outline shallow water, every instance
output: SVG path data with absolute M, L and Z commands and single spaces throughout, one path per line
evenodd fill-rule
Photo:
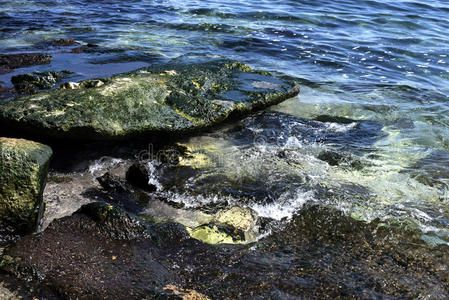
M 219 56 L 240 60 L 254 67 L 265 69 L 296 78 L 302 85 L 301 95 L 272 108 L 266 113 L 245 119 L 239 128 L 229 129 L 189 139 L 187 145 L 213 160 L 213 168 L 202 170 L 198 176 L 186 178 L 182 190 L 170 191 L 170 187 L 161 188 L 174 199 L 195 207 L 215 202 L 239 203 L 253 208 L 262 216 L 278 219 L 289 218 L 307 202 L 315 202 L 334 207 L 359 220 L 371 221 L 377 219 L 400 226 L 412 227 L 421 232 L 422 239 L 431 244 L 447 244 L 449 240 L 448 186 L 449 182 L 449 45 L 449 4 L 445 1 L 325 1 L 225 1 L 104 1 L 0 1 L 0 53 L 42 50 L 37 46 L 44 40 L 70 37 L 82 42 L 127 50 L 123 53 L 91 54 L 79 58 L 75 55 L 56 57 L 51 66 L 40 66 L 35 69 L 74 69 L 76 79 L 120 72 L 182 56 L 192 57 Z M 84 67 L 76 70 L 77 60 L 83 60 Z M 0 78 L 7 86 L 10 74 Z M 348 118 L 337 119 L 328 116 Z

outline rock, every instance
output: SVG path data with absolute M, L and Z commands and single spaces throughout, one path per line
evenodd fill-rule
M 0 259 L 10 258 L 7 266 L 0 263 L 0 269 L 12 273 L 25 281 L 33 284 L 39 290 L 46 287 L 57 294 L 58 298 L 51 298 L 44 294 L 40 299 L 153 299 L 158 295 L 163 294 L 165 285 L 174 284 L 178 287 L 182 284 L 174 271 L 165 262 L 165 253 L 157 249 L 151 240 L 138 238 L 133 230 L 129 232 L 129 220 L 125 213 L 116 210 L 99 204 L 84 206 L 80 211 L 71 216 L 56 220 L 42 233 L 26 236 L 13 246 Z
M 187 228 L 188 231 L 191 237 L 202 241 L 209 244 L 220 244 L 224 243 L 231 244 L 246 243 L 254 241 L 258 234 L 258 217 L 251 209 L 235 206 L 229 209 L 224 209 L 219 211 L 210 217 L 211 223 L 199 226 L 195 228 Z
M 62 89 L 67 89 L 71 90 L 73 89 L 77 89 L 81 88 L 81 87 L 80 83 L 74 82 L 67 82 L 63 84 L 59 87 Z
M 52 61 L 52 56 L 47 54 L 37 53 L 21 53 L 17 54 L 0 54 L 0 68 L 5 69 L 13 69 L 27 66 L 44 64 L 48 64 Z
M 0 298 L 2 299 L 9 300 L 16 299 L 20 299 L 18 298 L 19 296 L 14 292 L 13 292 L 6 288 L 2 282 L 0 282 Z
M 248 232 L 254 229 L 257 225 L 257 216 L 255 212 L 248 208 L 243 208 L 238 206 L 234 206 L 231 208 L 226 210 L 222 210 L 216 213 L 214 217 L 214 221 L 218 224 L 226 225 L 231 226 L 240 230 Z
M 433 187 L 445 188 L 449 179 L 449 152 L 442 150 L 434 150 L 428 155 L 424 158 L 420 159 L 410 166 L 401 171 L 403 173 L 409 173 L 412 178 L 413 178 L 422 184 Z
M 264 72 L 254 71 L 242 63 L 227 61 L 216 61 L 192 65 L 178 65 L 160 66 L 102 79 L 81 82 L 82 89 L 67 90 L 61 89 L 41 93 L 37 95 L 19 98 L 0 104 L 0 125 L 14 129 L 52 138 L 103 140 L 122 139 L 168 134 L 174 135 L 187 133 L 217 124 L 232 116 L 242 115 L 280 102 L 298 94 L 299 88 L 291 83 L 269 76 Z
M 155 222 L 175 222 L 186 226 L 189 235 L 194 238 L 210 244 L 225 243 L 244 243 L 253 242 L 259 234 L 259 219 L 255 212 L 248 208 L 244 208 L 237 206 L 220 210 L 214 214 L 210 214 L 197 210 L 176 208 L 164 202 L 153 199 L 148 205 L 147 209 L 138 216 L 143 219 L 149 219 Z
M 212 299 L 194 290 L 181 288 L 174 285 L 168 285 L 163 288 L 164 292 L 165 291 L 169 294 L 168 298 L 172 299 L 193 300 L 205 300 Z
M 60 38 L 62 39 L 48 41 L 47 44 L 51 46 L 70 46 L 79 45 L 78 41 L 77 43 L 73 38 Z
M 327 150 L 320 152 L 320 154 L 316 157 L 319 159 L 328 163 L 329 165 L 334 166 L 347 166 L 352 168 L 356 170 L 360 170 L 364 167 L 361 161 L 356 159 L 349 154 L 343 153 L 339 153 L 335 151 Z
M 14 92 L 14 88 L 7 88 L 0 85 L 0 101 L 5 100 L 3 99 L 8 99 L 13 97 L 15 90 Z
M 46 290 L 38 298 L 54 299 L 45 293 L 50 291 L 65 299 L 201 299 L 206 296 L 215 299 L 311 299 L 327 297 L 336 298 L 421 298 L 448 298 L 449 278 L 447 274 L 448 265 L 447 246 L 431 247 L 420 241 L 420 234 L 413 238 L 398 235 L 382 230 L 380 220 L 370 223 L 355 220 L 341 211 L 330 207 L 314 204 L 305 206 L 288 222 L 271 228 L 271 233 L 250 245 L 208 245 L 189 237 L 182 225 L 170 223 L 148 225 L 147 235 L 136 239 L 121 239 L 108 235 L 100 214 L 99 218 L 79 212 L 71 216 L 56 220 L 43 232 L 25 237 L 6 249 L 4 255 L 0 256 L 0 268 L 14 274 L 33 286 L 35 291 Z M 117 223 L 114 228 L 119 229 L 122 225 Z
M 20 139 L 0 138 L 0 224 L 11 226 L 19 233 L 23 233 L 31 231 L 35 228 L 44 208 L 42 204 L 42 196 L 46 181 L 49 162 L 52 155 L 52 151 L 50 147 L 42 144 L 26 140 Z
M 88 43 L 88 44 L 77 47 L 71 50 L 72 53 L 78 53 L 76 54 L 83 53 L 98 53 L 102 54 L 115 53 L 121 53 L 125 51 L 124 49 L 115 48 L 101 47 L 99 45 Z
M 11 73 L 15 70 L 7 68 L 3 67 L 0 67 L 0 75 L 5 74 Z
M 148 234 L 152 241 L 156 243 L 159 246 L 166 247 L 168 246 L 181 245 L 187 240 L 191 239 L 187 230 L 182 224 L 170 222 L 165 223 L 161 223 L 153 224 L 149 227 Z
M 88 216 L 97 223 L 98 230 L 105 236 L 116 239 L 123 240 L 128 240 L 137 238 L 142 236 L 146 228 L 145 226 L 141 224 L 138 220 L 127 213 L 116 207 L 103 202 L 94 202 L 82 206 L 78 212 Z
M 83 193 L 83 195 L 91 198 L 97 200 L 102 200 L 113 205 L 121 208 L 129 212 L 134 213 L 138 213 L 142 211 L 142 206 L 146 204 L 150 200 L 145 194 L 141 195 L 139 193 L 135 193 L 128 184 L 127 184 L 117 176 L 113 175 L 109 172 L 107 172 L 102 176 L 97 178 L 97 180 L 103 188 L 101 190 L 94 188 L 89 189 Z
M 131 165 L 126 174 L 126 180 L 131 184 L 136 187 L 140 188 L 149 192 L 157 191 L 157 187 L 154 185 L 149 183 L 149 179 L 150 175 L 148 169 L 142 164 L 134 163 L 136 164 Z
M 10 79 L 18 93 L 24 94 L 35 94 L 39 92 L 39 90 L 52 88 L 55 84 L 72 72 L 68 71 L 63 71 L 59 72 L 53 71 L 49 71 L 45 72 L 35 72 L 32 74 L 23 74 L 14 76 Z
M 108 172 L 107 172 L 102 176 L 98 177 L 97 180 L 100 184 L 106 191 L 122 193 L 127 191 L 127 189 L 123 182 L 120 179 Z
M 324 115 L 320 115 L 314 118 L 314 120 L 321 122 L 331 122 L 341 124 L 350 124 L 358 121 L 347 118 L 338 116 Z
M 219 226 L 214 224 L 208 224 L 193 229 L 187 228 L 187 230 L 190 236 L 201 241 L 205 243 L 212 244 L 234 244 L 241 243 L 245 241 L 244 237 L 244 233 L 242 231 L 232 227 Z

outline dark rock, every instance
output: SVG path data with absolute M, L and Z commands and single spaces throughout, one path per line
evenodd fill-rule
M 103 188 L 108 191 L 114 192 L 118 192 L 122 193 L 127 191 L 127 189 L 124 185 L 120 180 L 120 179 L 112 175 L 108 172 L 107 172 L 102 176 L 97 178 L 98 181 Z
M 271 298 L 314 299 L 326 296 L 334 299 L 345 298 L 418 298 L 422 296 L 429 298 L 448 297 L 448 267 L 447 247 L 430 248 L 417 238 L 411 239 L 412 243 L 404 243 L 403 237 L 390 232 L 383 232 L 376 220 L 371 224 L 359 221 L 330 208 L 311 205 L 303 208 L 288 224 L 272 229 L 272 234 L 250 245 L 207 245 L 189 237 L 182 225 L 170 223 L 149 225 L 145 237 L 126 239 L 107 234 L 104 215 L 108 216 L 110 210 L 106 207 L 77 213 L 72 216 L 54 221 L 43 233 L 27 236 L 5 251 L 0 267 L 34 283 L 35 286 L 53 291 L 64 298 L 110 298 L 114 299 L 137 298 L 169 298 L 178 295 L 203 297 L 210 296 L 216 299 L 260 299 Z M 117 231 L 126 222 L 112 225 Z
M 326 151 L 324 151 L 320 153 L 317 158 L 323 161 L 326 161 L 329 165 L 333 166 L 337 166 L 343 158 L 344 157 L 340 154 L 336 152 Z
M 0 227 L 5 228 L 10 226 L 18 233 L 26 233 L 35 229 L 42 215 L 44 207 L 42 203 L 42 196 L 46 181 L 49 163 L 52 153 L 51 148 L 45 145 L 34 142 L 21 139 L 0 138 Z
M 248 66 L 237 62 L 227 61 L 215 61 L 193 65 L 172 65 L 155 67 L 96 81 L 94 87 L 71 90 L 61 89 L 42 93 L 36 96 L 22 97 L 0 104 L 0 124 L 14 129 L 38 134 L 43 137 L 77 139 L 106 140 L 170 134 L 170 135 L 183 134 L 215 125 L 232 116 L 237 116 L 278 103 L 298 94 L 299 88 L 279 79 L 265 75 L 266 73 L 251 70 Z
M 79 212 L 88 216 L 94 220 L 97 224 L 97 230 L 105 236 L 116 239 L 127 240 L 134 239 L 142 236 L 146 228 L 145 226 L 141 224 L 139 220 L 133 217 L 127 213 L 112 205 L 102 202 L 94 202 L 85 205 L 80 208 Z
M 103 176 L 96 178 L 102 187 L 102 189 L 92 188 L 85 191 L 82 195 L 96 201 L 101 200 L 108 203 L 121 208 L 125 210 L 136 214 L 143 210 L 143 206 L 139 203 L 144 203 L 148 201 L 148 200 L 143 199 L 143 195 L 138 194 L 133 191 L 129 186 L 118 177 L 106 172 Z
M 44 64 L 48 64 L 52 61 L 52 56 L 48 54 L 36 53 L 22 53 L 18 54 L 0 54 L 0 68 L 5 69 L 13 69 L 27 66 Z
M 158 246 L 165 247 L 171 247 L 182 246 L 186 240 L 190 239 L 190 236 L 186 229 L 183 225 L 177 223 L 173 223 L 169 222 L 170 223 L 158 223 L 150 225 L 148 232 L 149 236 Z
M 146 166 L 142 164 L 138 163 L 134 163 L 136 164 L 131 165 L 126 174 L 126 180 L 131 184 L 136 187 L 140 188 L 149 192 L 153 192 L 157 190 L 156 186 L 152 184 L 149 183 L 149 177 L 150 175 L 148 170 Z
M 129 239 L 121 234 L 109 233 L 109 229 L 113 228 L 116 232 L 128 232 L 128 220 L 120 215 L 111 214 L 108 208 L 95 208 L 91 206 L 82 208 L 85 213 L 80 212 L 72 216 L 54 221 L 43 233 L 32 236 L 27 236 L 7 251 L 3 258 L 9 257 L 10 264 L 0 267 L 33 284 L 40 289 L 47 288 L 54 292 L 64 299 L 134 299 L 153 298 L 164 293 L 163 287 L 172 284 L 181 285 L 179 278 L 167 265 L 164 258 L 165 253 L 159 251 L 150 240 Z M 98 219 L 99 223 L 93 220 Z
M 83 53 L 98 53 L 102 54 L 117 53 L 121 53 L 125 51 L 124 49 L 101 47 L 99 45 L 93 44 L 88 43 L 88 44 L 77 47 L 71 50 L 72 53 L 78 53 L 76 54 Z
M 314 120 L 321 122 L 330 122 L 342 124 L 350 124 L 358 121 L 354 120 L 348 118 L 336 116 L 324 115 L 320 115 L 314 118 Z
M 56 40 L 52 40 L 48 42 L 47 43 L 51 46 L 70 46 L 79 45 L 78 41 L 77 43 L 73 38 L 63 38 Z
M 348 166 L 354 169 L 359 170 L 363 168 L 363 166 L 360 160 L 354 158 L 349 154 L 344 154 L 333 151 L 323 151 L 316 157 L 319 159 L 326 162 L 330 165 L 333 166 L 337 166 L 341 165 L 344 166 Z

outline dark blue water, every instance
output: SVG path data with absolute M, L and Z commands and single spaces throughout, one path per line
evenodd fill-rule
M 131 61 L 151 64 L 182 56 L 197 57 L 223 57 L 240 60 L 254 67 L 265 69 L 296 78 L 302 85 L 301 95 L 273 108 L 270 116 L 247 120 L 248 133 L 264 141 L 263 147 L 257 143 L 252 147 L 236 147 L 240 138 L 235 136 L 195 138 L 190 145 L 205 148 L 216 147 L 207 154 L 232 158 L 219 163 L 229 177 L 254 177 L 268 184 L 274 192 L 275 203 L 257 203 L 250 205 L 261 214 L 280 218 L 291 215 L 306 201 L 324 201 L 311 186 L 324 185 L 342 195 L 329 203 L 355 218 L 364 220 L 396 218 L 423 230 L 423 240 L 436 244 L 449 242 L 449 67 L 449 2 L 445 0 L 411 1 L 357 1 L 353 0 L 289 1 L 106 1 L 0 1 L 0 53 L 43 50 L 36 45 L 46 40 L 70 37 L 80 42 L 127 50 L 106 57 L 96 54 L 81 58 L 75 55 L 68 56 L 42 68 L 75 68 L 78 59 L 87 59 L 97 63 Z M 351 164 L 333 165 L 320 158 L 322 151 L 335 151 L 363 163 L 355 169 Z M 288 150 L 291 155 L 289 163 L 277 162 L 273 152 Z M 128 71 L 118 65 L 99 65 L 95 75 L 103 74 L 100 68 L 110 68 L 109 72 Z M 348 118 L 357 122 L 322 121 L 324 115 Z M 200 200 L 183 195 L 183 201 L 192 205 Z M 297 183 L 306 177 L 309 188 Z M 255 169 L 258 164 L 271 166 Z

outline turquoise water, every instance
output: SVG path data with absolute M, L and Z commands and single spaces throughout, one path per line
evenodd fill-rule
M 215 162 L 214 167 L 188 180 L 183 191 L 166 190 L 174 200 L 195 206 L 223 201 L 243 203 L 257 211 L 260 215 L 279 219 L 288 218 L 307 202 L 316 202 L 337 208 L 357 219 L 368 221 L 376 219 L 413 227 L 422 232 L 422 239 L 431 244 L 449 243 L 449 34 L 449 3 L 445 1 L 286 1 L 106 1 L 0 1 L 0 53 L 42 51 L 41 41 L 69 37 L 81 42 L 126 50 L 119 53 L 95 54 L 79 57 L 75 55 L 59 57 L 60 49 L 44 49 L 55 54 L 54 64 L 39 68 L 74 69 L 79 60 L 88 60 L 96 70 L 107 69 L 111 72 L 129 71 L 107 62 L 133 62 L 133 67 L 163 62 L 178 57 L 223 57 L 240 60 L 256 68 L 261 68 L 294 78 L 300 82 L 302 89 L 300 96 L 287 101 L 263 114 L 244 119 L 239 130 L 226 130 L 189 139 L 186 143 Z M 217 172 L 224 174 L 224 181 L 212 188 L 210 184 Z M 103 72 L 77 70 L 81 79 L 85 76 L 100 76 Z

